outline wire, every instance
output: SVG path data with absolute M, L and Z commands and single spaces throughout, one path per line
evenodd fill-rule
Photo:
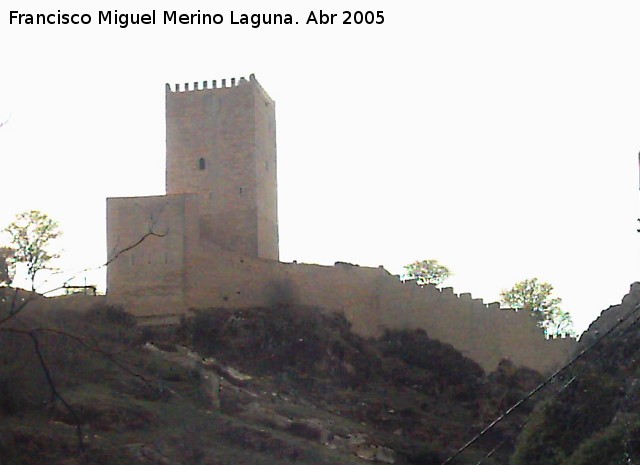
M 482 458 L 474 465 L 482 465 L 485 460 L 489 458 L 506 443 L 514 438 L 507 437 L 491 450 Z M 565 390 L 577 378 L 574 375 L 570 380 L 565 383 L 561 388 L 552 395 L 549 399 L 553 399 Z M 529 422 L 529 417 L 523 422 L 517 426 L 517 432 L 521 431 Z
M 580 352 L 566 364 L 560 368 L 521 399 L 499 416 L 480 432 L 444 461 L 441 465 L 446 465 L 452 462 L 457 457 L 509 415 L 551 382 L 597 346 L 606 338 L 610 335 L 633 315 L 640 310 L 640 305 L 636 305 L 636 307 L 625 316 L 618 319 L 617 323 L 614 325 L 599 338 Z M 631 327 L 640 321 L 639 317 L 628 327 Z

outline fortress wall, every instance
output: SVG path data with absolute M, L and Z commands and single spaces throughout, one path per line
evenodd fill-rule
M 35 300 L 29 303 L 24 309 L 29 312 L 37 312 L 39 311 L 46 312 L 62 309 L 69 311 L 81 313 L 88 311 L 92 308 L 106 304 L 107 300 L 106 296 L 100 295 L 95 296 L 91 295 L 76 294 L 66 295 L 50 297 Z
M 283 304 L 296 304 L 319 307 L 333 311 L 343 311 L 349 316 L 361 316 L 365 314 L 375 314 L 374 310 L 378 308 L 375 294 L 370 291 L 377 275 L 388 273 L 380 269 L 364 268 L 348 265 L 324 266 L 280 263 L 276 261 L 246 258 L 240 257 L 213 244 L 207 244 L 194 253 L 187 262 L 187 307 L 192 308 L 207 308 L 211 307 L 238 308 L 254 306 L 269 306 Z
M 551 371 L 567 361 L 577 346 L 575 339 L 569 338 L 545 339 L 543 330 L 537 325 L 536 319 L 526 312 L 518 312 L 507 309 L 502 309 L 496 304 L 485 305 L 481 299 L 473 299 L 469 293 L 456 296 L 450 288 L 446 288 L 441 291 L 432 286 L 419 287 L 408 282 L 400 285 L 387 281 L 386 285 L 381 283 L 377 287 L 384 296 L 381 301 L 382 326 L 401 329 L 422 328 L 432 337 L 446 343 L 450 343 L 465 355 L 475 360 L 488 370 L 495 368 L 500 360 L 506 357 L 516 364 L 530 367 L 543 372 Z
M 184 244 L 187 232 L 187 225 L 197 219 L 197 200 L 194 196 L 184 195 L 127 198 L 111 198 L 107 200 L 107 239 L 109 260 L 114 259 L 107 268 L 108 303 L 124 305 L 137 315 L 158 314 L 165 314 L 183 311 L 184 307 L 183 293 L 184 275 Z M 148 235 L 151 231 L 156 235 Z
M 12 302 L 15 297 L 15 308 L 21 308 L 20 313 L 25 316 L 58 310 L 62 309 L 66 311 L 76 312 L 80 313 L 85 312 L 95 307 L 103 305 L 107 303 L 105 295 L 93 295 L 75 294 L 46 297 L 38 293 L 19 289 L 17 293 L 15 288 L 0 286 L 0 296 L 5 300 L 0 305 L 0 309 L 3 313 L 9 311 L 12 306 Z
M 258 251 L 258 257 L 275 260 L 279 260 L 279 245 L 277 217 L 277 169 L 275 103 L 264 91 L 252 75 L 250 78 L 254 96 L 255 116 L 254 148 L 256 179 L 256 200 Z
M 352 324 L 354 332 L 366 336 L 383 333 L 383 329 L 380 325 L 380 304 L 375 288 L 375 284 L 380 277 L 388 273 L 382 269 L 361 267 L 344 263 L 338 263 L 333 266 L 328 266 L 297 264 L 282 264 L 286 272 L 285 276 L 292 286 L 303 305 L 318 307 L 322 310 L 333 312 L 342 312 Z
M 318 307 L 321 311 L 343 312 L 351 323 L 354 331 L 364 337 L 377 337 L 386 329 L 424 329 L 431 337 L 452 345 L 466 356 L 475 360 L 486 370 L 493 370 L 502 358 L 508 358 L 518 365 L 523 365 L 544 372 L 552 370 L 568 359 L 577 344 L 573 338 L 546 340 L 535 319 L 525 312 L 501 309 L 496 305 L 485 305 L 481 299 L 473 299 L 470 294 L 455 295 L 450 287 L 440 290 L 432 286 L 421 287 L 412 282 L 402 282 L 382 268 L 370 268 L 338 263 L 334 266 L 313 265 L 240 258 L 226 251 L 218 250 L 215 261 L 208 258 L 206 252 L 198 254 L 189 273 L 188 306 L 192 308 L 222 307 L 238 308 L 292 303 Z
M 268 302 L 264 288 L 264 281 L 270 272 L 268 265 L 263 261 L 245 259 L 213 243 L 206 243 L 206 246 L 196 247 L 191 251 L 186 263 L 185 302 L 187 308 L 239 308 L 255 306 L 267 306 Z
M 528 312 L 509 310 L 501 310 L 501 314 L 492 317 L 492 324 L 496 328 L 494 335 L 498 340 L 501 353 L 513 354 L 509 357 L 514 363 L 531 367 L 548 372 L 556 369 L 568 361 L 577 348 L 577 340 L 569 337 L 560 337 L 553 339 L 546 339 L 542 329 L 538 327 L 536 319 Z
M 378 290 L 382 294 L 381 305 L 387 311 L 382 311 L 384 326 L 395 329 L 411 329 L 420 328 L 425 330 L 429 336 L 452 345 L 465 355 L 477 361 L 486 369 L 493 369 L 501 358 L 509 355 L 501 351 L 499 342 L 494 333 L 489 330 L 491 311 L 478 299 L 474 299 L 466 292 L 457 297 L 451 288 L 439 290 L 433 286 L 420 287 L 412 281 L 402 283 L 392 276 L 392 279 L 378 285 Z
M 450 344 L 488 370 L 493 370 L 501 359 L 506 357 L 517 363 L 546 373 L 567 360 L 577 344 L 573 338 L 546 340 L 541 329 L 528 313 L 501 309 L 496 305 L 487 305 L 468 294 L 455 295 L 451 288 L 438 289 L 433 286 L 421 287 L 412 282 L 403 282 L 383 269 L 341 264 L 330 266 L 288 263 L 242 257 L 213 243 L 204 242 L 196 247 L 187 247 L 184 277 L 167 274 L 165 278 L 151 279 L 142 274 L 145 264 L 135 274 L 136 287 L 132 290 L 125 285 L 108 294 L 110 301 L 124 304 L 137 315 L 162 314 L 190 308 L 239 308 L 293 304 L 313 306 L 327 312 L 343 312 L 351 323 L 354 332 L 365 337 L 380 336 L 386 329 L 424 329 L 431 337 Z M 185 240 L 197 242 L 198 224 L 179 222 L 180 215 L 176 214 L 175 220 L 182 226 Z M 162 287 L 162 279 L 182 279 L 183 289 L 179 285 Z M 154 245 L 139 252 L 144 255 L 149 250 L 156 250 Z M 164 289 L 158 294 L 155 289 Z

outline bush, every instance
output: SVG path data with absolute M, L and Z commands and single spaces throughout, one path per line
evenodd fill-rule
M 303 422 L 297 421 L 293 421 L 289 426 L 288 430 L 291 434 L 313 441 L 320 441 L 322 437 L 322 431 L 316 426 L 311 425 Z
M 0 354 L 0 412 L 6 415 L 20 415 L 32 406 L 40 406 L 51 400 L 51 393 L 41 367 L 35 355 L 32 342 L 26 335 L 18 334 L 0 333 L 0 346 L 2 350 Z
M 555 398 L 540 405 L 530 417 L 527 425 L 520 436 L 513 460 L 514 465 L 528 465 L 534 463 L 538 465 L 560 465 L 577 449 L 581 442 L 607 427 L 611 422 L 617 409 L 617 401 L 619 391 L 615 383 L 607 376 L 603 376 L 588 372 L 572 383 L 568 388 Z
M 392 331 L 388 330 L 378 341 L 378 346 L 384 355 L 397 358 L 405 362 L 411 368 L 418 368 L 429 373 L 431 380 L 430 384 L 440 390 L 445 389 L 450 390 L 456 398 L 463 400 L 475 398 L 480 388 L 480 383 L 484 375 L 483 369 L 475 362 L 465 357 L 450 345 L 430 338 L 424 330 L 414 330 Z M 419 375 L 408 369 L 408 380 L 418 379 Z
M 426 446 L 421 449 L 407 457 L 408 462 L 412 465 L 439 465 L 443 463 L 446 458 L 440 453 Z
M 14 377 L 10 378 L 3 374 L 0 374 L 0 412 L 6 415 L 15 415 L 25 412 L 28 403 L 24 397 L 24 384 L 21 379 L 17 379 Z
M 606 430 L 596 434 L 586 441 L 584 441 L 565 463 L 568 465 L 618 465 L 630 463 L 625 456 L 625 440 L 627 437 L 627 433 L 624 427 L 611 427 Z
M 89 312 L 89 319 L 96 321 L 109 323 L 113 325 L 131 328 L 136 326 L 137 322 L 136 318 L 131 314 L 125 311 L 123 307 L 117 306 L 104 306 L 100 305 L 92 308 Z

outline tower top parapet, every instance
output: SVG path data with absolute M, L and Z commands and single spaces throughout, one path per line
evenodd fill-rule
M 167 93 L 174 93 L 189 92 L 220 89 L 225 88 L 231 88 L 239 86 L 249 81 L 257 83 L 257 81 L 254 74 L 250 74 L 248 81 L 245 77 L 235 78 L 235 77 L 228 79 L 221 79 L 219 86 L 217 80 L 196 81 L 192 83 L 187 83 L 181 84 L 177 83 L 173 85 L 168 83 L 165 84 Z

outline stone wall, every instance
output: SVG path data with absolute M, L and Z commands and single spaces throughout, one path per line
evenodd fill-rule
M 0 311 L 7 312 L 12 308 L 13 303 L 14 309 L 18 309 L 22 315 L 35 315 L 58 310 L 63 310 L 81 313 L 106 304 L 106 296 L 102 295 L 95 295 L 75 294 L 46 297 L 38 293 L 4 286 L 0 286 Z
M 362 267 L 341 263 L 332 266 L 286 263 L 240 257 L 209 244 L 205 250 L 201 250 L 187 261 L 185 304 L 190 308 L 240 308 L 254 306 L 269 306 L 289 303 L 317 307 L 322 311 L 344 313 L 351 323 L 354 332 L 366 337 L 381 335 L 385 329 L 424 329 L 432 337 L 450 344 L 489 370 L 494 369 L 502 358 L 507 357 L 515 363 L 546 372 L 558 367 L 568 359 L 577 344 L 573 338 L 545 339 L 542 329 L 537 326 L 535 319 L 526 312 L 500 309 L 499 304 L 484 304 L 482 299 L 473 299 L 470 294 L 456 295 L 450 287 L 440 290 L 432 286 L 421 287 L 412 282 L 403 282 L 382 268 Z
M 179 313 L 185 309 L 184 294 L 185 244 L 198 228 L 198 196 L 185 194 L 163 196 L 128 198 L 111 198 L 107 200 L 107 243 L 108 251 L 107 284 L 110 302 L 114 301 L 127 307 L 136 308 L 139 315 L 146 309 L 154 309 L 154 313 Z
M 502 358 L 508 358 L 517 365 L 527 366 L 547 374 L 567 362 L 578 345 L 573 338 L 546 339 L 533 318 L 525 312 L 500 309 L 495 305 L 487 305 L 467 294 L 455 295 L 449 287 L 441 290 L 431 286 L 421 288 L 411 282 L 402 282 L 381 268 L 370 268 L 341 264 L 330 267 L 326 266 L 247 260 L 233 262 L 232 257 L 226 256 L 218 263 L 232 266 L 226 273 L 221 266 L 211 263 L 189 279 L 184 291 L 177 286 L 168 288 L 156 295 L 151 294 L 151 283 L 140 277 L 141 286 L 145 286 L 145 294 L 131 284 L 127 291 L 111 292 L 106 296 L 71 295 L 48 298 L 24 292 L 24 296 L 30 296 L 29 311 L 49 311 L 58 308 L 85 311 L 99 304 L 121 305 L 144 321 L 165 323 L 166 318 L 188 313 L 189 308 L 243 308 L 255 306 L 275 306 L 279 304 L 295 304 L 313 306 L 324 312 L 343 312 L 351 323 L 354 332 L 365 337 L 381 335 L 385 329 L 424 329 L 431 337 L 450 344 L 489 371 L 493 371 Z M 623 305 L 610 308 L 628 308 Z

